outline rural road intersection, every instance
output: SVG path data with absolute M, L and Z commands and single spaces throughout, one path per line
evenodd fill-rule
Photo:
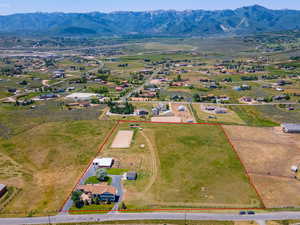
M 206 213 L 119 213 L 109 214 L 87 215 L 59 215 L 50 217 L 12 218 L 4 218 L 0 219 L 0 225 L 9 225 L 32 224 L 44 224 L 59 223 L 92 222 L 118 221 L 131 220 L 185 220 L 189 221 L 194 220 L 206 220 L 229 221 L 251 221 L 255 220 L 261 222 L 258 224 L 264 224 L 264 221 L 271 220 L 279 220 L 296 219 L 300 219 L 300 212 L 274 212 L 272 213 L 261 213 L 254 215 L 244 215 L 225 213 L 220 214 Z

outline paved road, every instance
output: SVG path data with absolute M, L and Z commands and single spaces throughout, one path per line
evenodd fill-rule
M 233 106 L 254 106 L 271 105 L 300 105 L 300 103 L 296 102 L 286 102 L 266 103 L 248 104 L 238 104 L 220 103 L 214 103 L 196 102 L 190 102 L 179 101 L 181 102 L 175 101 L 129 101 L 127 102 L 134 103 L 148 103 L 152 104 L 165 103 L 172 103 L 189 104 L 200 104 L 198 105 L 205 104 L 216 105 Z M 120 102 L 122 101 L 118 101 L 116 102 Z
M 61 215 L 50 217 L 19 218 L 4 218 L 0 219 L 0 225 L 9 225 L 32 224 L 49 224 L 49 219 L 51 223 L 67 223 L 84 222 L 107 221 L 137 220 L 167 219 L 168 220 L 183 220 L 186 218 L 187 221 L 192 220 L 208 220 L 229 221 L 254 220 L 258 221 L 277 220 L 296 219 L 300 219 L 300 212 L 276 212 L 272 213 L 264 213 L 253 215 L 224 214 L 196 213 L 131 213 L 118 213 L 110 214 L 88 215 Z

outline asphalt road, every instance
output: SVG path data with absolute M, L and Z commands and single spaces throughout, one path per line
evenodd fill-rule
M 134 220 L 163 220 L 161 219 L 170 220 L 208 220 L 229 221 L 254 220 L 262 222 L 269 220 L 277 220 L 296 219 L 300 219 L 300 212 L 274 212 L 272 213 L 264 213 L 253 215 L 223 214 L 201 213 L 118 213 L 110 214 L 88 215 L 61 215 L 50 217 L 44 217 L 22 218 L 4 218 L 0 219 L 0 225 L 9 225 L 32 224 L 40 224 L 59 223 L 91 222 L 100 221 L 111 221 Z
M 213 103 L 199 102 L 195 102 L 177 101 L 127 101 L 130 103 L 147 103 L 151 104 L 168 103 L 172 103 L 189 104 L 196 104 L 203 105 L 207 104 L 212 105 L 232 106 L 255 106 L 272 105 L 300 105 L 300 103 L 298 102 L 282 102 L 264 103 L 249 104 L 237 103 L 217 103 Z M 119 102 L 123 102 L 121 101 L 116 101 Z

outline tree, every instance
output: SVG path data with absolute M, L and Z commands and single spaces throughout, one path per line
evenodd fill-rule
M 104 94 L 109 92 L 109 89 L 105 86 L 101 86 L 97 88 L 92 88 L 92 91 L 99 94 Z
M 81 197 L 82 193 L 81 191 L 74 191 L 72 194 L 71 199 L 75 202 L 80 200 L 80 195 Z
M 175 81 L 179 82 L 182 81 L 181 75 L 178 74 L 175 80 Z
M 107 170 L 103 168 L 100 168 L 96 170 L 96 177 L 101 181 L 105 181 L 107 177 Z
M 193 100 L 196 102 L 200 102 L 201 100 L 201 98 L 199 94 L 194 94 L 193 96 Z

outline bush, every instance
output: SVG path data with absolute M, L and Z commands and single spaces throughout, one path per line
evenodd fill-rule
M 80 197 L 82 194 L 82 192 L 80 191 L 74 191 L 72 194 L 71 198 L 74 202 L 79 201 L 80 201 Z
M 123 114 L 127 115 L 135 113 L 134 112 L 134 106 L 131 104 L 127 102 L 124 104 L 119 104 L 111 102 L 109 102 L 108 105 L 110 108 L 110 112 L 112 113 L 119 114 Z
M 75 207 L 79 209 L 83 207 L 84 206 L 84 202 L 80 200 L 78 200 L 73 203 L 75 203 Z

